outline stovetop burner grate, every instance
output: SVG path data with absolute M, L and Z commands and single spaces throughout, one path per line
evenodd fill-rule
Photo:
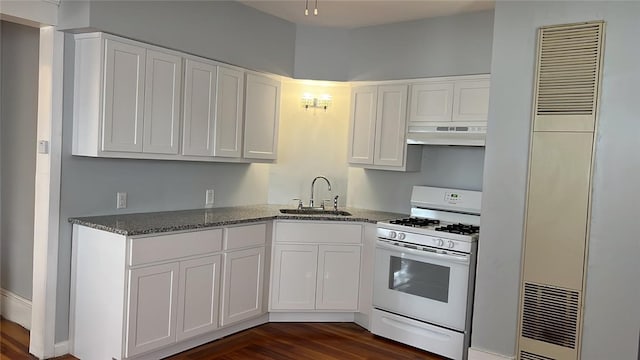
M 466 235 L 470 235 L 475 234 L 479 232 L 479 226 L 478 226 L 459 223 L 455 224 L 450 224 L 445 226 L 437 227 L 433 230 L 457 234 Z
M 410 218 L 404 218 L 395 220 L 391 220 L 390 223 L 393 224 L 412 227 L 423 227 L 440 224 L 439 220 L 424 218 L 408 217 Z

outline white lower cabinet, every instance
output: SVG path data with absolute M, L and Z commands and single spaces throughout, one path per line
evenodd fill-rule
M 356 224 L 285 222 L 278 222 L 276 226 L 271 279 L 270 310 L 281 311 L 358 311 L 358 298 L 362 233 L 362 225 Z
M 257 325 L 256 319 L 267 312 L 263 304 L 265 255 L 269 225 L 264 222 L 249 225 L 152 235 L 129 237 L 74 224 L 72 272 L 71 321 L 71 354 L 82 359 L 97 359 L 160 358 L 185 349 L 185 341 L 207 342 L 219 337 L 218 329 L 231 325 L 234 332 Z
M 127 349 L 126 356 L 128 357 L 175 342 L 176 338 L 175 332 L 178 285 L 178 279 L 179 266 L 178 263 L 155 265 L 129 270 L 129 309 L 127 329 Z
M 135 355 L 194 336 L 209 332 L 218 328 L 218 301 L 220 289 L 219 281 L 220 275 L 220 254 L 186 261 L 137 268 L 129 271 L 129 309 L 127 329 L 127 357 Z
M 221 255 L 215 255 L 181 262 L 179 288 L 177 330 L 176 336 L 178 341 L 194 336 L 209 332 L 218 328 L 218 308 L 220 288 L 220 277 Z
M 358 306 L 358 298 L 360 265 L 361 247 L 352 245 L 319 245 L 318 256 L 318 269 L 316 297 L 316 309 L 321 310 L 357 310 Z
M 221 326 L 226 326 L 250 318 L 263 314 L 262 298 L 263 290 L 264 267 L 265 247 L 260 247 L 243 250 L 229 252 L 224 254 L 224 276 L 222 302 L 222 309 Z
M 318 245 L 276 245 L 274 249 L 274 256 L 271 289 L 271 309 L 276 310 L 311 310 L 315 309 L 315 301 L 317 270 Z

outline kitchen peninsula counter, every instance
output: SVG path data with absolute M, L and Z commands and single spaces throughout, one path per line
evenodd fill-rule
M 69 223 L 81 225 L 126 236 L 130 236 L 215 227 L 246 223 L 274 220 L 308 220 L 331 221 L 360 222 L 372 223 L 407 216 L 403 214 L 353 208 L 339 208 L 353 214 L 349 216 L 326 214 L 282 214 L 279 210 L 288 207 L 281 205 L 253 205 L 245 206 L 183 210 L 139 213 L 69 218 Z

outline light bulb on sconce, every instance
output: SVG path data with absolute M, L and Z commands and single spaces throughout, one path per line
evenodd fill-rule
M 315 96 L 309 93 L 304 93 L 302 97 L 302 104 L 305 109 L 314 108 L 321 108 L 325 110 L 330 106 L 332 101 L 332 97 L 328 94 L 324 94 L 319 97 L 315 97 Z

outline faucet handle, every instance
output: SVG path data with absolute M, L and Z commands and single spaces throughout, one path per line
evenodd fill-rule
M 298 209 L 302 209 L 303 208 L 303 204 L 302 200 L 298 198 L 295 198 L 291 200 L 298 201 L 297 207 Z
M 329 202 L 332 200 L 330 199 L 323 199 L 322 202 L 321 206 L 323 211 L 324 210 L 326 209 L 325 204 L 325 202 Z
M 338 199 L 339 195 L 336 195 L 333 200 L 333 203 L 334 211 L 337 211 L 338 209 Z

